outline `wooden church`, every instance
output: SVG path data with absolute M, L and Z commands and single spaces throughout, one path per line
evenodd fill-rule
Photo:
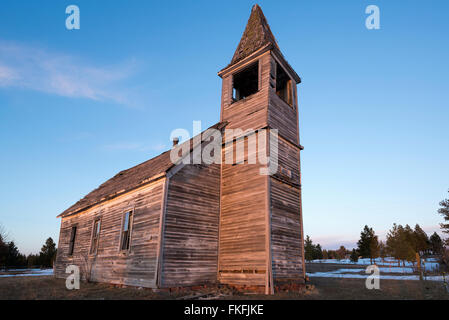
M 301 195 L 300 155 L 301 147 L 299 139 L 297 85 L 302 81 L 283 56 L 260 7 L 255 4 L 243 35 L 230 64 L 218 73 L 222 80 L 221 121 L 212 127 L 225 135 L 228 129 L 278 130 L 278 148 L 271 150 L 270 143 L 260 147 L 271 157 L 276 156 L 278 160 L 277 171 L 270 175 L 260 175 L 260 169 L 270 164 L 249 164 L 249 151 L 235 163 L 191 164 L 173 163 L 170 158 L 170 150 L 137 166 L 119 173 L 59 215 L 61 224 L 57 258 L 55 264 L 56 277 L 66 278 L 66 266 L 75 265 L 79 267 L 83 278 L 88 278 L 92 281 L 151 288 L 169 288 L 216 284 L 223 284 L 271 293 L 284 284 L 304 283 L 305 275 Z M 235 146 L 241 136 L 229 141 L 224 139 L 219 143 L 223 159 Z M 193 140 L 185 142 L 193 149 Z

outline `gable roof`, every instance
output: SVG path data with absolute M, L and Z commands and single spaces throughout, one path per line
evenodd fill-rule
M 169 150 L 156 157 L 149 160 L 129 169 L 122 171 L 98 187 L 59 215 L 58 217 L 65 217 L 76 214 L 97 204 L 111 199 L 123 194 L 164 176 L 168 170 L 177 165 L 172 163 L 170 156 L 171 150 Z M 220 122 L 209 128 L 220 130 L 226 126 L 227 122 Z M 183 143 L 184 144 L 190 144 L 190 151 L 194 148 L 194 138 L 193 138 Z M 202 135 L 207 129 L 200 134 Z
M 230 65 L 232 65 L 244 59 L 256 51 L 269 44 L 270 44 L 279 49 L 277 42 L 264 15 L 260 6 L 256 4 L 252 8 L 251 14 L 246 27 L 239 44 L 235 52 Z

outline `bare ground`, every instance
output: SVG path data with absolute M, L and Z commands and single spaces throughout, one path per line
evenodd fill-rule
M 219 289 L 205 298 L 212 298 L 241 300 L 246 299 L 304 300 L 333 300 L 337 299 L 354 300 L 389 300 L 393 299 L 412 300 L 430 299 L 435 300 L 448 300 L 449 296 L 441 283 L 428 281 L 381 280 L 381 290 L 366 290 L 364 279 L 315 278 L 311 278 L 307 289 L 300 292 L 287 292 L 279 293 L 273 296 L 255 295 L 244 294 L 229 290 Z M 70 291 L 65 288 L 65 280 L 48 277 L 22 277 L 0 278 L 0 300 L 130 300 L 161 300 L 178 299 L 183 297 L 204 299 L 198 296 L 210 289 L 195 291 L 185 291 L 176 293 L 162 292 L 154 292 L 150 289 L 122 288 L 106 284 L 81 283 L 81 289 Z

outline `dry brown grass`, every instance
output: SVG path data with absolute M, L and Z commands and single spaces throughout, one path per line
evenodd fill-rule
M 245 299 L 282 300 L 333 300 L 337 299 L 352 300 L 389 300 L 393 299 L 414 300 L 428 299 L 435 300 L 449 300 L 449 295 L 440 283 L 427 281 L 423 282 L 417 281 L 381 280 L 381 290 L 366 290 L 364 279 L 315 278 L 311 278 L 309 290 L 305 290 L 301 293 L 295 292 L 287 292 L 279 293 L 273 296 L 236 294 L 220 297 L 220 299 L 234 299 L 241 300 Z M 122 288 L 106 284 L 81 283 L 81 289 L 70 291 L 65 288 L 65 280 L 51 277 L 15 277 L 13 278 L 0 278 L 0 300 L 133 300 L 163 300 L 180 298 L 182 296 L 190 296 L 198 293 L 185 291 L 181 293 L 157 292 L 148 289 Z

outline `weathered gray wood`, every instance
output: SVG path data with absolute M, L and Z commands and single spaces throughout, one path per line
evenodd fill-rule
M 168 287 L 186 285 L 190 286 L 199 284 L 216 282 L 217 266 L 218 234 L 220 192 L 219 186 L 220 176 L 220 165 L 213 164 L 211 165 L 186 165 L 169 180 L 167 204 L 165 217 L 162 268 L 162 279 L 161 286 Z

